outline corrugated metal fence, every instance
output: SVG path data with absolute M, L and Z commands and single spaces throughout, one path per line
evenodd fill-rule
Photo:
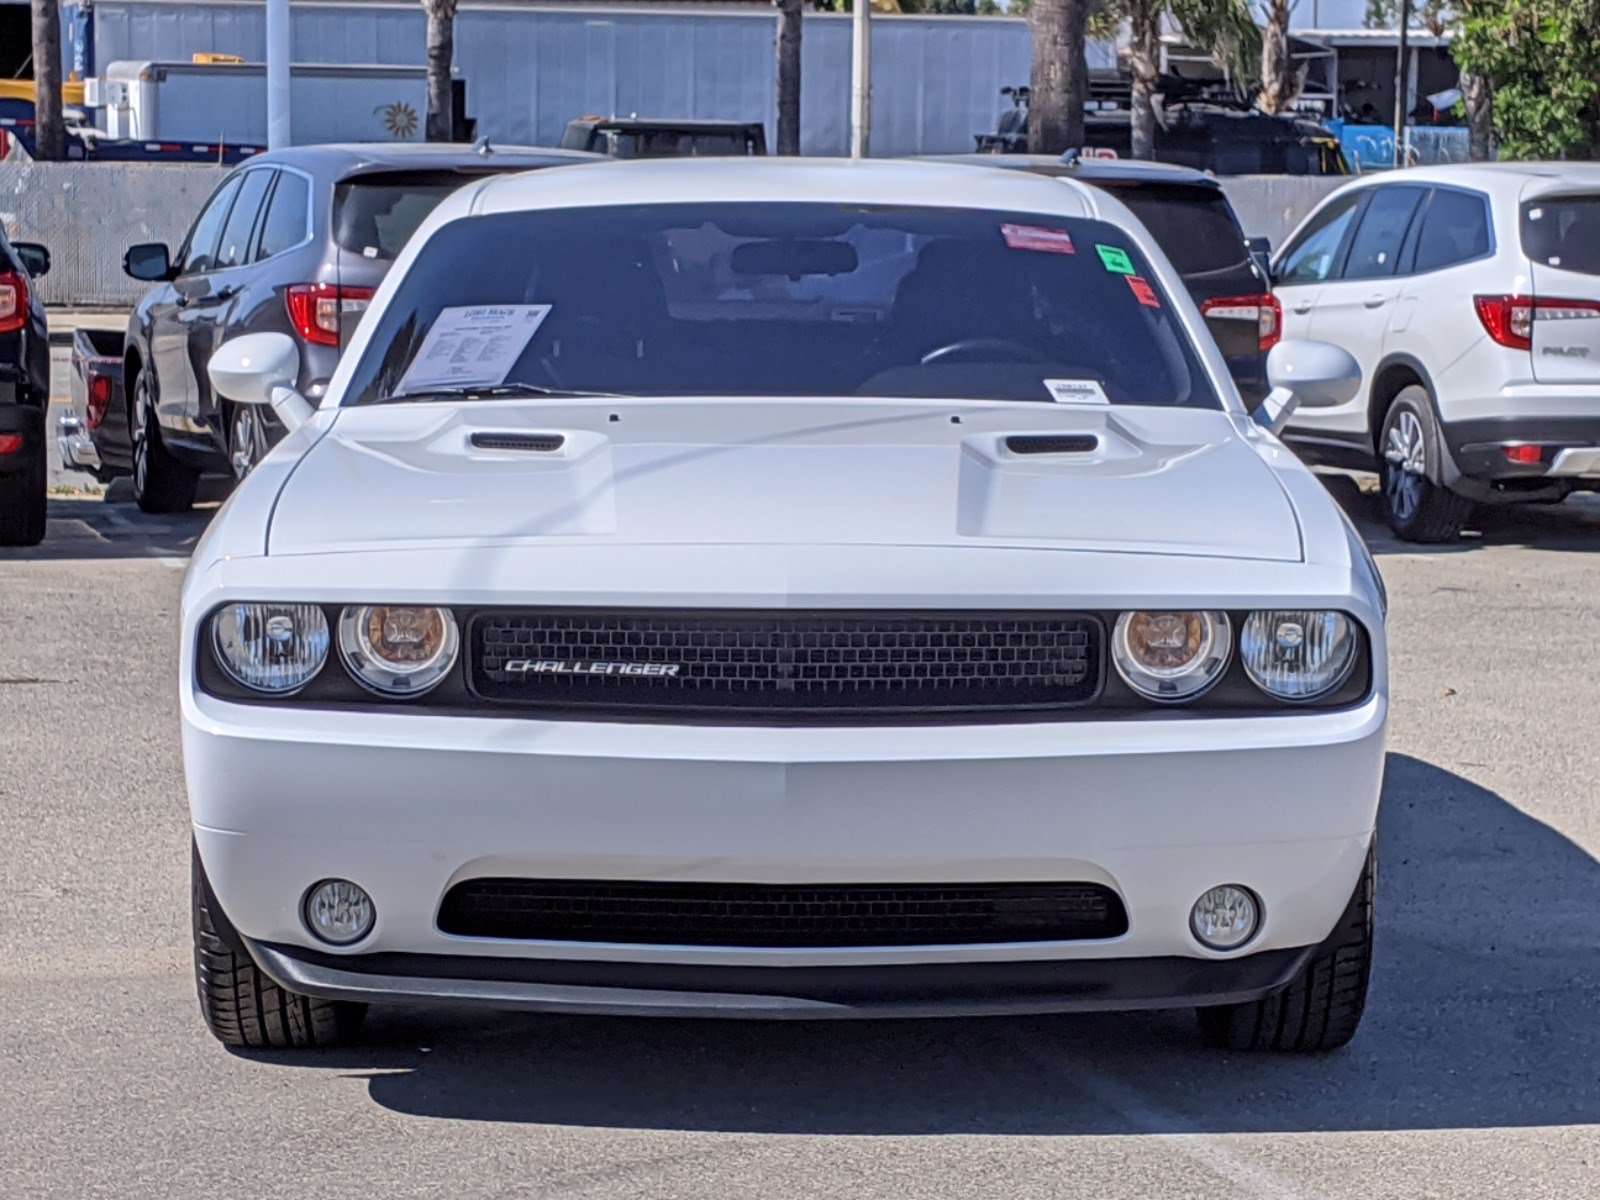
M 463 4 L 456 21 L 456 65 L 467 82 L 469 114 L 479 119 L 479 132 L 506 143 L 554 145 L 569 120 L 584 113 L 764 120 L 773 138 L 776 16 L 770 11 L 700 13 L 681 9 L 518 7 Z M 1032 41 L 1025 21 L 1009 18 L 891 16 L 874 19 L 872 149 L 882 156 L 971 151 L 975 133 L 991 129 L 1003 105 L 999 88 L 1029 81 Z M 195 52 L 232 53 L 257 61 L 264 55 L 264 6 L 258 3 L 101 1 L 93 6 L 97 70 L 116 60 L 187 59 Z M 292 10 L 292 56 L 295 62 L 421 64 L 425 53 L 425 17 L 420 3 L 401 5 L 296 3 Z M 802 150 L 808 154 L 841 154 L 848 151 L 849 17 L 807 13 L 803 33 Z M 1111 46 L 1095 44 L 1091 65 L 1112 66 Z

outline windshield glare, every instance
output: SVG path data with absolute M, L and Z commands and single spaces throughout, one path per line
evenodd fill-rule
M 464 218 L 442 228 L 424 245 L 378 323 L 353 376 L 346 403 L 380 402 L 402 394 L 478 387 L 624 395 L 895 397 L 1220 407 L 1220 401 L 1149 265 L 1124 232 L 1103 222 L 1021 213 L 800 203 L 728 203 L 544 210 Z

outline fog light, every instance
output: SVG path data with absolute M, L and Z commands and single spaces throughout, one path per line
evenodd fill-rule
M 1191 928 L 1197 940 L 1211 949 L 1228 950 L 1241 946 L 1253 937 L 1259 925 L 1260 907 L 1252 893 L 1238 886 L 1224 885 L 1209 889 L 1194 905 L 1191 914 Z
M 333 945 L 345 945 L 360 940 L 371 930 L 375 917 L 375 909 L 369 896 L 359 886 L 346 880 L 330 879 L 316 885 L 308 891 L 304 903 L 304 919 L 311 932 L 320 939 Z

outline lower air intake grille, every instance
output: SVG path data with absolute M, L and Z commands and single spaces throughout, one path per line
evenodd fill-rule
M 786 714 L 821 721 L 879 714 L 923 715 L 1051 710 L 1086 704 L 1097 695 L 1101 684 L 1103 626 L 1089 614 L 920 614 L 664 611 L 637 612 L 491 611 L 477 614 L 470 623 L 472 688 L 486 700 L 643 716 L 782 717 Z
M 707 946 L 794 947 L 888 946 L 1099 939 L 1119 936 L 1127 931 L 1127 917 L 1119 896 L 1104 886 L 1082 883 L 821 886 L 501 879 L 462 881 L 447 892 L 437 923 L 445 934 L 508 939 Z

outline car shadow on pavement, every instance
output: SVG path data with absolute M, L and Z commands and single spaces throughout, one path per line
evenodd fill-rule
M 1498 507 L 1480 506 L 1470 519 L 1464 533 L 1454 541 L 1441 544 L 1409 543 L 1393 534 L 1384 516 L 1380 493 L 1362 488 L 1353 475 L 1319 472 L 1319 478 L 1357 526 L 1373 553 L 1438 554 L 1460 553 L 1491 546 L 1513 546 L 1542 551 L 1600 552 L 1600 496 L 1584 494 L 1572 497 L 1560 504 L 1529 504 Z
M 363 1042 L 342 1051 L 266 1055 L 267 1062 L 365 1077 L 371 1098 L 389 1110 L 413 1116 L 590 1127 L 798 1134 L 1081 1134 L 1347 1131 L 1586 1124 L 1600 1119 L 1600 945 L 1594 921 L 1600 864 L 1579 846 L 1472 782 L 1413 758 L 1390 755 L 1380 829 L 1379 936 L 1374 984 L 1363 1029 L 1345 1051 L 1313 1057 L 1230 1054 L 1204 1048 L 1189 1012 L 983 1019 L 796 1023 L 569 1017 L 389 1006 L 372 1012 Z
M 131 503 L 85 495 L 50 497 L 47 512 L 46 539 L 36 547 L 0 549 L 0 561 L 59 561 L 85 559 L 159 558 L 188 557 L 217 509 L 207 506 L 182 514 L 148 515 Z

